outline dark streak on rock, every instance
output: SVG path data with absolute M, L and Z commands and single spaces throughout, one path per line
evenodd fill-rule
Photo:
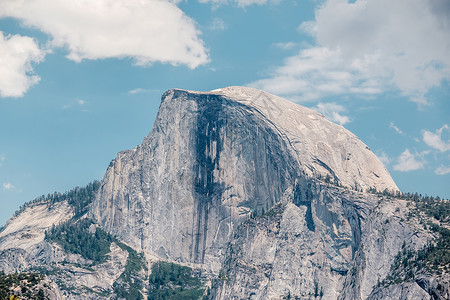
M 338 178 L 333 170 L 325 163 L 319 159 L 315 158 L 313 162 L 316 163 L 324 168 L 330 173 L 334 180 L 335 184 L 338 184 L 340 182 L 339 178 Z
M 199 95 L 197 99 L 198 107 L 195 140 L 196 160 L 194 164 L 194 177 L 195 209 L 196 217 L 194 229 L 193 245 L 191 257 L 195 263 L 204 263 L 204 259 L 207 242 L 208 222 L 210 207 L 216 204 L 216 200 L 221 198 L 224 188 L 223 184 L 218 183 L 214 181 L 214 171 L 219 166 L 220 153 L 222 149 L 222 141 L 220 137 L 220 130 L 222 126 L 226 126 L 226 120 L 223 116 L 223 104 L 220 97 L 212 95 Z M 213 151 L 215 151 L 215 157 L 211 156 Z M 215 150 L 213 148 L 214 141 L 216 143 Z
M 307 208 L 305 216 L 307 225 L 307 228 L 311 231 L 315 232 L 315 226 L 312 215 L 311 204 L 313 197 L 312 190 L 311 192 L 312 186 L 310 180 L 305 181 L 299 180 L 295 188 L 294 195 L 294 204 L 298 206 L 303 205 Z

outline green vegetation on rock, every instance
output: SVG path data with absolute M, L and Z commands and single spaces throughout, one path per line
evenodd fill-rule
M 148 299 L 153 300 L 172 299 L 170 300 L 183 299 L 202 299 L 205 289 L 203 282 L 198 278 L 194 276 L 191 268 L 172 263 L 160 261 L 156 263 L 152 266 L 152 272 L 149 279 L 149 294 Z
M 66 251 L 71 253 L 78 254 L 87 259 L 94 261 L 94 263 L 103 263 L 106 259 L 106 254 L 110 252 L 110 246 L 113 239 L 111 236 L 100 228 L 94 225 L 92 233 L 89 229 L 93 221 L 89 219 L 82 219 L 75 222 L 73 219 L 53 227 L 48 231 L 46 231 L 45 236 L 46 240 L 58 243 Z
M 421 196 L 416 193 L 414 194 L 409 194 L 406 198 L 414 203 L 414 207 L 410 211 L 408 217 L 419 218 L 421 222 L 424 222 L 424 216 L 435 219 L 439 222 L 450 224 L 450 201 L 448 200 L 441 199 L 438 197 Z
M 143 283 L 140 277 L 139 272 L 146 269 L 145 262 L 143 255 L 136 252 L 135 250 L 121 242 L 111 235 L 95 225 L 92 220 L 86 218 L 79 220 L 73 219 L 52 227 L 45 235 L 46 240 L 57 243 L 66 251 L 70 253 L 78 254 L 85 258 L 93 261 L 93 265 L 105 262 L 110 251 L 111 243 L 115 243 L 123 250 L 128 252 L 128 258 L 123 272 L 113 285 L 114 292 L 118 298 L 133 299 L 143 299 L 141 292 L 143 288 Z
M 69 204 L 74 208 L 74 213 L 76 217 L 80 216 L 87 212 L 88 206 L 93 200 L 99 188 L 101 183 L 98 181 L 94 181 L 83 187 L 76 187 L 69 191 L 62 194 L 57 192 L 52 193 L 54 194 L 43 195 L 22 205 L 14 214 L 14 217 L 18 215 L 26 209 L 29 205 L 39 203 L 47 202 L 50 204 L 61 202 L 67 200 Z
M 438 197 L 423 196 L 416 194 L 403 194 L 401 198 L 409 201 L 408 206 L 410 210 L 407 217 L 408 220 L 417 219 L 424 228 L 434 234 L 435 238 L 431 240 L 421 249 L 417 251 L 407 248 L 404 243 L 401 251 L 396 255 L 389 274 L 383 281 L 378 283 L 378 286 L 386 286 L 392 284 L 398 284 L 404 282 L 412 281 L 416 279 L 416 275 L 424 272 L 433 274 L 449 276 L 450 272 L 450 230 L 448 229 L 450 225 L 450 201 L 441 199 Z
M 133 299 L 143 299 L 141 292 L 143 288 L 143 284 L 142 280 L 139 275 L 140 270 L 147 270 L 147 269 L 143 255 L 138 253 L 133 249 L 126 245 L 120 242 L 116 239 L 113 241 L 123 250 L 127 251 L 128 253 L 127 263 L 124 271 L 116 281 L 113 285 L 114 292 L 118 298 Z
M 16 299 L 33 299 L 40 300 L 47 299 L 44 290 L 37 285 L 44 279 L 44 275 L 33 273 L 17 273 L 5 275 L 3 271 L 0 271 L 0 299 L 8 299 L 12 296 L 16 296 Z

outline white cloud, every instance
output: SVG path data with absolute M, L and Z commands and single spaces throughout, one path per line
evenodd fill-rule
M 193 68 L 208 62 L 208 56 L 194 21 L 183 13 L 173 2 L 160 0 L 106 0 L 84 1 L 48 0 L 30 0 L 26 1 L 2 0 L 0 4 L 0 17 L 12 17 L 23 21 L 25 25 L 33 26 L 50 35 L 53 39 L 51 45 L 58 47 L 65 47 L 69 51 L 68 58 L 77 62 L 87 59 L 93 60 L 98 59 L 132 57 L 137 65 L 148 65 L 154 62 L 169 63 L 175 65 L 183 64 Z
M 265 4 L 269 2 L 276 3 L 278 3 L 278 0 L 230 0 L 199 0 L 199 2 L 204 3 L 212 3 L 215 7 L 235 2 L 240 7 L 244 7 L 249 6 L 254 4 L 261 5 Z
M 397 160 L 397 164 L 393 167 L 395 171 L 399 171 L 406 172 L 416 170 L 423 169 L 426 163 L 426 162 L 423 157 L 428 152 L 425 152 L 413 154 L 408 150 L 410 149 L 406 149 L 405 151 L 401 153 Z
M 347 116 L 340 114 L 347 111 L 346 110 L 344 106 L 334 103 L 318 103 L 317 106 L 311 108 L 314 110 L 322 114 L 328 119 L 341 125 L 345 125 L 346 123 L 350 122 L 350 118 Z
M 293 42 L 278 42 L 280 43 L 276 43 L 273 45 L 279 48 L 284 50 L 288 50 L 293 48 L 298 45 L 296 44 L 298 43 Z
M 226 29 L 226 25 L 224 21 L 220 18 L 214 18 L 210 27 L 210 30 L 217 31 L 221 31 Z
M 0 31 L 0 97 L 22 97 L 26 91 L 40 80 L 39 76 L 33 74 L 33 69 L 32 64 L 41 62 L 45 56 L 45 51 L 41 50 L 35 40 L 29 37 L 18 35 L 12 35 L 4 36 L 3 32 Z
M 248 85 L 291 98 L 295 95 L 300 95 L 300 99 L 304 101 L 314 100 L 329 95 L 356 94 L 363 96 L 369 96 L 381 93 L 380 85 L 375 81 L 371 79 L 361 72 L 359 64 L 347 65 L 342 57 L 342 53 L 339 49 L 334 50 L 324 47 L 312 47 L 312 48 L 301 50 L 298 55 L 287 58 L 281 67 L 277 68 L 273 73 L 271 78 L 259 80 Z
M 240 7 L 244 7 L 255 4 L 259 4 L 260 5 L 265 4 L 269 1 L 265 0 L 236 0 L 236 1 Z
M 389 125 L 389 127 L 395 130 L 398 134 L 402 135 L 404 134 L 402 130 L 401 130 L 395 125 L 393 121 L 391 121 Z
M 126 93 L 133 95 L 135 94 L 150 93 L 155 93 L 159 94 L 162 92 L 158 89 L 149 89 L 141 88 L 138 88 L 130 90 Z
M 440 175 L 445 175 L 450 173 L 450 166 L 444 166 L 443 165 L 439 166 L 435 171 L 435 174 Z
M 75 106 L 81 107 L 82 106 L 86 105 L 87 102 L 85 100 L 81 99 L 76 99 L 74 100 L 69 103 L 62 106 L 62 109 L 69 109 Z
M 308 34 L 312 36 L 315 36 L 317 33 L 317 29 L 316 22 L 312 21 L 304 21 L 306 22 L 302 22 L 298 28 L 298 30 L 299 32 Z
M 6 190 L 14 189 L 16 187 L 9 182 L 5 182 L 4 184 L 3 182 L 3 189 Z
M 421 109 L 424 106 L 429 106 L 430 104 L 427 99 L 424 95 L 419 95 L 417 96 L 413 96 L 409 98 L 410 101 L 416 103 Z
M 443 152 L 450 150 L 450 141 L 446 142 L 442 140 L 442 134 L 444 130 L 448 132 L 450 132 L 450 127 L 446 124 L 436 131 L 436 133 L 433 133 L 429 131 L 425 130 L 422 131 L 423 135 L 423 140 L 427 145 L 440 151 Z
M 379 160 L 383 163 L 384 166 L 386 166 L 390 165 L 391 159 L 389 157 L 384 151 L 381 150 L 377 152 L 377 156 Z
M 137 94 L 146 92 L 148 90 L 146 90 L 142 88 L 138 88 L 128 91 L 128 94 Z
M 6 159 L 5 155 L 4 154 L 0 154 L 0 168 L 3 164 L 3 163 Z
M 419 0 L 403 1 L 377 0 L 357 0 L 351 4 L 346 0 L 328 0 L 316 10 L 315 21 L 301 24 L 299 29 L 316 37 L 316 45 L 300 51 L 297 55 L 286 58 L 282 65 L 273 71 L 270 77 L 250 84 L 288 97 L 295 95 L 307 100 L 332 95 L 354 94 L 362 96 L 379 94 L 386 91 L 397 90 L 415 102 L 421 105 L 427 104 L 426 93 L 433 87 L 439 86 L 443 80 L 450 80 L 450 23 L 447 18 L 450 13 L 450 4 L 449 0 L 423 1 Z

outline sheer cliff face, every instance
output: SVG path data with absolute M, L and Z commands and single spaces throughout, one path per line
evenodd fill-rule
M 221 266 L 228 242 L 235 228 L 253 212 L 261 214 L 282 200 L 288 190 L 304 189 L 288 200 L 307 207 L 308 230 L 315 230 L 310 202 L 313 197 L 313 191 L 306 192 L 305 180 L 312 175 L 331 178 L 336 184 L 359 189 L 375 188 L 379 190 L 398 190 L 387 171 L 372 152 L 357 138 L 342 127 L 327 121 L 322 115 L 272 95 L 251 88 L 231 87 L 209 92 L 193 92 L 181 90 L 170 90 L 163 95 L 160 110 L 151 133 L 138 148 L 119 153 L 108 169 L 99 194 L 92 207 L 91 214 L 103 227 L 134 247 L 166 259 L 197 264 L 217 274 Z
M 234 228 L 253 211 L 263 212 L 279 201 L 283 192 L 300 175 L 294 159 L 291 155 L 288 146 L 276 127 L 260 115 L 256 109 L 219 95 L 194 93 L 172 89 L 165 94 L 153 129 L 141 145 L 132 150 L 120 153 L 107 170 L 100 193 L 93 205 L 92 214 L 107 230 L 119 234 L 122 239 L 135 247 L 167 259 L 206 265 L 218 273 L 226 244 Z

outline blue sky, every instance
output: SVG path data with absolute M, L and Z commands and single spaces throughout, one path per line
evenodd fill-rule
M 149 0 L 101 0 L 91 1 L 35 0 L 24 1 L 2 0 L 0 4 L 0 206 L 0 224 L 4 224 L 20 205 L 40 195 L 84 185 L 95 179 L 101 179 L 110 161 L 118 151 L 136 147 L 151 130 L 163 92 L 173 87 L 194 90 L 209 90 L 232 85 L 245 85 L 262 89 L 316 110 L 355 133 L 380 157 L 401 190 L 450 198 L 450 3 L 446 0 L 422 1 L 359 0 L 355 1 L 219 0 L 179 1 Z

